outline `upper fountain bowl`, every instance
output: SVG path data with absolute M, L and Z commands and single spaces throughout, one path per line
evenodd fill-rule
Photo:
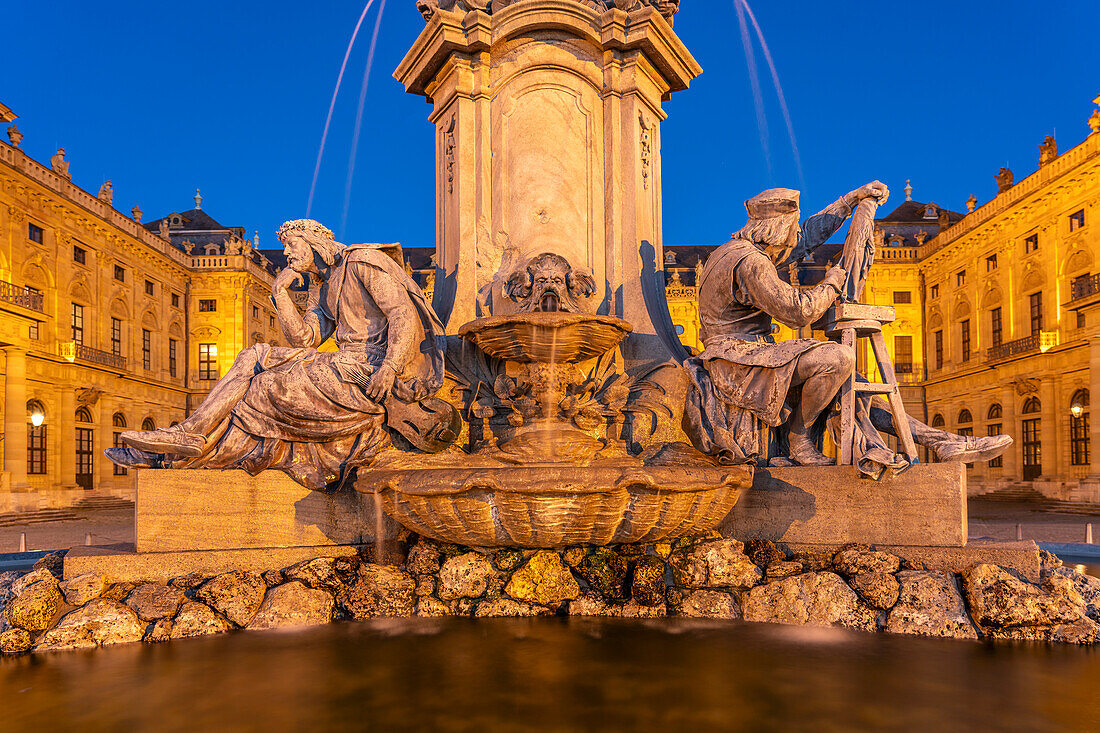
M 559 311 L 555 312 L 528 312 L 482 318 L 462 326 L 459 335 L 474 343 L 487 353 L 501 359 L 525 363 L 576 363 L 600 356 L 620 343 L 633 329 L 629 323 L 619 318 Z

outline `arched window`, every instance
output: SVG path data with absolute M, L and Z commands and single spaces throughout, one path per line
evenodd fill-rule
M 112 420 L 114 427 L 119 427 L 123 428 L 127 427 L 127 423 L 124 415 L 120 412 L 116 412 L 113 416 Z
M 45 408 L 40 401 L 32 400 L 27 403 L 28 436 L 27 443 L 27 471 L 29 475 L 46 475 L 47 440 L 46 442 Z
M 996 403 L 989 407 L 987 414 L 987 419 L 992 420 L 1002 419 L 1002 408 L 1000 404 Z
M 127 423 L 125 417 L 121 412 L 116 412 L 113 416 L 112 420 L 114 428 L 127 428 Z M 113 441 L 112 445 L 116 448 L 125 447 L 120 438 L 121 432 L 116 429 L 113 433 Z M 128 471 L 126 467 L 115 464 L 113 468 L 113 474 L 116 476 L 122 476 L 127 475 Z
M 968 424 L 973 422 L 972 414 L 969 410 L 964 408 L 960 412 L 958 416 L 958 424 Z
M 1037 398 L 1029 398 L 1024 404 L 1022 411 L 1023 414 L 1036 414 L 1041 412 L 1041 401 Z
M 1041 411 L 1041 401 L 1036 398 L 1029 398 L 1023 405 L 1022 412 L 1026 417 L 1022 420 L 1023 480 L 1028 481 L 1033 480 L 1042 475 L 1041 417 L 1038 416 Z
M 931 426 L 937 428 L 941 428 L 945 426 L 945 420 L 941 414 L 937 414 L 932 418 Z
M 76 436 L 76 484 L 86 490 L 94 489 L 94 435 L 93 428 L 89 426 L 78 425 L 75 429 Z M 76 413 L 76 423 L 81 424 L 89 424 L 94 422 L 91 413 L 86 407 L 80 407 Z
M 143 420 L 142 425 L 142 431 L 151 431 L 156 430 L 156 426 L 154 420 L 150 417 L 148 417 Z
M 1090 455 L 1089 390 L 1082 389 L 1073 394 L 1071 401 L 1071 441 L 1071 465 L 1080 466 L 1090 465 Z
M 75 418 L 77 422 L 86 423 L 92 423 L 93 421 L 90 411 L 86 407 L 82 407 L 77 410 Z
M 999 403 L 995 403 L 989 407 L 987 414 L 987 436 L 994 436 L 1002 434 L 1003 424 L 1000 422 L 1002 418 L 1002 407 Z M 1003 457 L 999 456 L 987 462 L 988 468 L 1003 468 Z

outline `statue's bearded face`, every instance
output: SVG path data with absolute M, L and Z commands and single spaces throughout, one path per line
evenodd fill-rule
M 309 272 L 315 270 L 315 266 L 313 249 L 305 238 L 298 234 L 288 234 L 283 241 L 283 252 L 287 259 L 288 267 L 297 272 Z
M 578 312 L 583 310 L 582 302 L 596 291 L 594 280 L 585 272 L 575 271 L 565 258 L 552 253 L 545 253 L 532 258 L 524 269 L 513 274 L 505 284 L 505 293 L 519 304 L 522 311 L 559 312 Z

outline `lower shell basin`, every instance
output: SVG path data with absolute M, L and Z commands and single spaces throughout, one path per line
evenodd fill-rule
M 748 466 L 648 466 L 632 460 L 610 460 L 586 466 L 431 467 L 360 470 L 356 488 L 362 492 L 379 494 L 384 511 L 407 529 L 428 537 L 465 546 L 541 548 L 622 543 L 648 543 L 700 533 L 715 528 L 731 511 L 743 492 L 752 486 L 753 470 Z
M 575 363 L 600 356 L 620 343 L 633 329 L 628 322 L 614 317 L 562 312 L 526 312 L 517 314 L 483 318 L 464 325 L 459 332 L 462 337 L 473 342 L 487 353 L 502 359 L 527 363 Z

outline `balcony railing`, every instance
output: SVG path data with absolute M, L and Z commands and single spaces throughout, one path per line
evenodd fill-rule
M 4 281 L 0 281 L 0 301 L 8 302 L 21 307 L 41 313 L 44 313 L 44 299 L 43 294 L 29 289 L 19 287 L 11 283 Z
M 121 370 L 127 370 L 127 359 L 122 356 L 100 350 L 71 341 L 59 344 L 59 355 L 70 361 L 79 360 Z
M 1075 279 L 1072 283 L 1071 290 L 1071 302 L 1083 299 L 1098 293 L 1100 293 L 1100 274 L 1095 274 Z
M 1030 336 L 995 346 L 989 349 L 987 353 L 987 360 L 994 361 L 1034 352 L 1044 352 L 1058 345 L 1059 337 L 1057 332 L 1042 331 Z

